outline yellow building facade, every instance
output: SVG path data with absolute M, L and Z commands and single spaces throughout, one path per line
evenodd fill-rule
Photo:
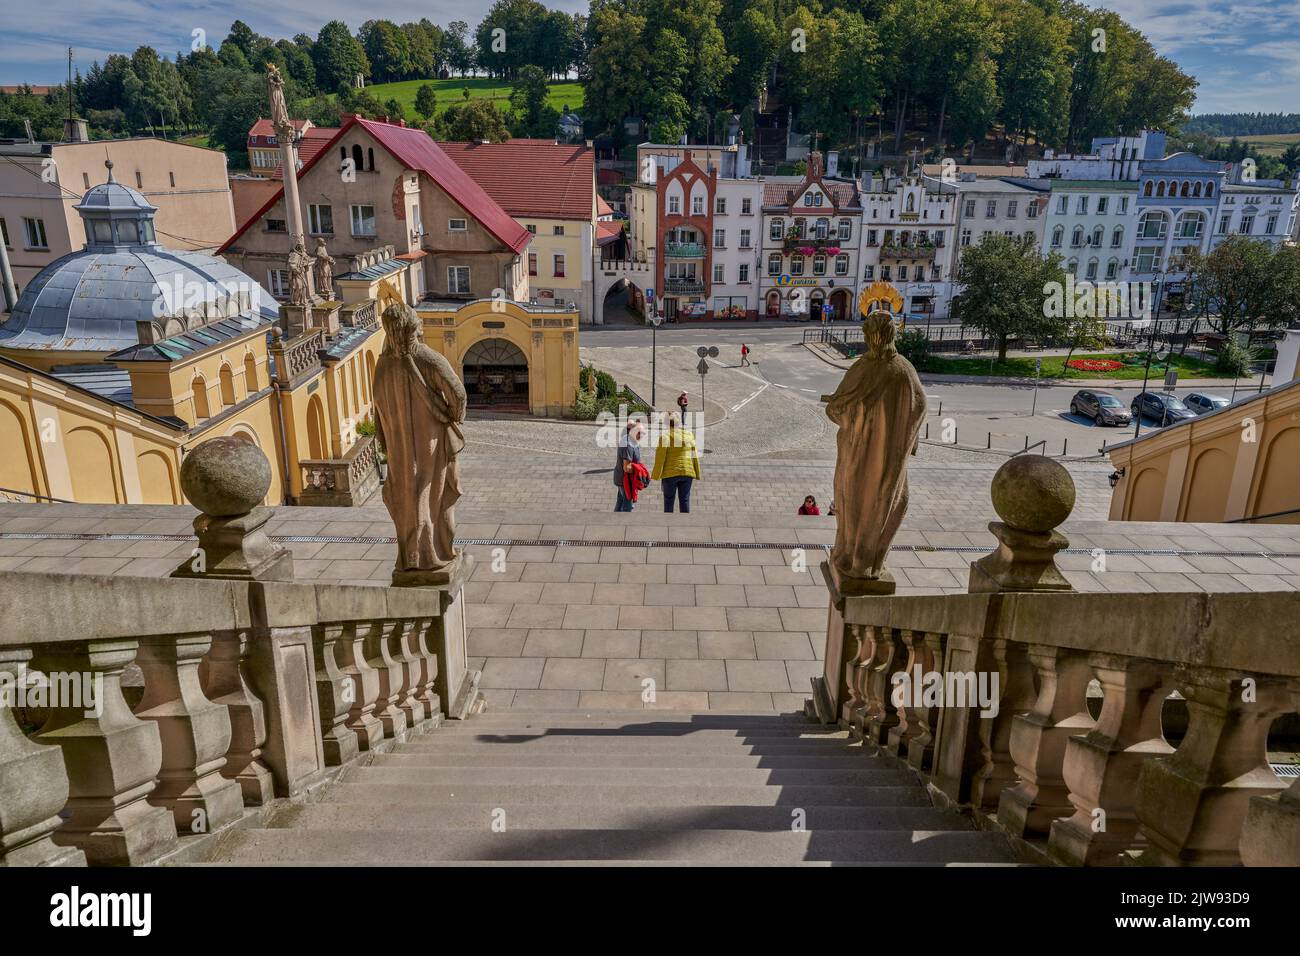
M 1272 523 L 1300 523 L 1300 381 L 1292 381 L 1250 399 L 1109 448 L 1107 452 L 1116 469 L 1110 512 L 1111 520 L 1213 522 L 1244 520 Z

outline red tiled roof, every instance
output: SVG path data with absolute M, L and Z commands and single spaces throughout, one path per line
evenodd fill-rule
M 806 187 L 806 182 L 766 182 L 764 186 L 763 206 L 789 206 L 791 196 L 798 197 Z M 857 191 L 853 184 L 830 181 L 821 181 L 824 189 L 833 196 L 837 207 L 841 209 L 858 208 Z M 807 207 L 810 212 L 822 207 Z
M 303 132 L 299 145 L 299 158 L 304 167 L 319 152 L 332 140 L 338 129 L 329 127 L 314 127 Z M 283 179 L 283 171 L 281 166 L 277 165 L 272 174 L 272 179 Z
M 603 197 L 597 195 L 596 200 L 596 211 L 598 217 L 611 216 L 615 212 Z
M 300 178 L 327 154 L 329 148 L 354 125 L 359 125 L 406 167 L 426 174 L 458 204 L 496 238 L 516 253 L 522 253 L 531 240 L 531 234 L 511 217 L 422 130 L 350 116 L 334 134 L 301 169 Z M 269 200 L 221 246 L 218 252 L 225 252 L 255 222 L 259 220 L 283 195 L 282 185 Z
M 592 149 L 583 145 L 559 144 L 546 140 L 512 140 L 504 143 L 441 143 L 442 150 L 473 178 L 484 190 L 512 216 L 550 216 L 591 221 L 594 187 L 594 158 Z
M 621 236 L 623 231 L 621 222 L 615 221 L 601 221 L 596 224 L 597 232 L 597 245 L 605 245 L 616 240 Z

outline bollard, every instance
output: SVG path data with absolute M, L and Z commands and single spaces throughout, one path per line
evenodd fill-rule
M 1068 442 L 1068 437 L 1063 440 L 1063 445 L 1062 456 L 1063 458 L 1067 456 Z
M 986 449 L 991 449 L 991 431 L 990 431 L 987 438 L 986 445 Z
M 1028 437 L 1026 434 L 1024 441 L 1024 450 L 1027 451 L 1029 446 L 1029 442 Z

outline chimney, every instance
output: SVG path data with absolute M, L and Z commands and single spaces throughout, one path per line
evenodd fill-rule
M 83 143 L 89 141 L 88 129 L 86 120 L 79 118 L 69 117 L 64 119 L 64 130 L 63 141 L 70 143 Z
M 823 174 L 823 157 L 821 152 L 817 150 L 813 150 L 808 154 L 807 171 L 807 179 L 814 179 L 821 178 Z

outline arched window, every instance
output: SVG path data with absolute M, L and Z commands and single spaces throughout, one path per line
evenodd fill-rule
M 1145 184 L 1144 189 L 1144 196 L 1150 197 L 1153 193 L 1153 186 L 1152 181 L 1148 180 Z
M 1093 231 L 1091 243 L 1094 247 L 1099 247 L 1103 244 L 1104 230 L 1101 225 L 1097 225 Z
M 203 420 L 211 417 L 209 407 L 205 380 L 200 375 L 192 381 L 192 402 L 196 420 Z
M 359 144 L 355 144 L 352 148 L 352 158 L 355 171 L 359 171 L 364 170 L 364 156 L 362 148 Z
M 1207 182 L 1205 188 L 1204 195 L 1208 198 L 1212 198 L 1214 193 L 1214 184 L 1211 182 Z
M 1118 248 L 1122 246 L 1123 240 L 1123 227 L 1116 226 L 1112 233 L 1111 246 L 1114 248 Z
M 1082 226 L 1076 226 L 1073 231 L 1072 236 L 1072 247 L 1080 247 L 1083 243 L 1083 238 L 1084 232 Z
M 1115 258 L 1111 258 L 1108 262 L 1106 272 L 1106 280 L 1114 280 L 1118 277 L 1119 260 Z
M 1090 280 L 1094 280 L 1097 278 L 1099 261 L 1094 257 L 1089 260 L 1086 271 L 1086 279 Z
M 219 388 L 221 399 L 223 406 L 233 406 L 236 402 L 232 369 L 229 364 L 222 364 L 219 374 Z
M 1054 248 L 1060 248 L 1063 242 L 1064 227 L 1059 225 L 1054 228 L 1051 241 L 1051 246 Z
M 1202 193 L 1202 184 L 1199 180 L 1193 186 L 1192 194 L 1193 198 L 1199 198 Z
M 257 381 L 257 372 L 256 357 L 251 353 L 247 353 L 244 359 L 244 372 L 246 392 L 250 394 L 256 393 L 259 389 Z
M 374 171 L 374 152 L 373 147 L 367 149 L 368 159 L 367 169 L 370 171 Z
M 1071 258 L 1067 264 L 1067 271 L 1073 275 L 1077 275 L 1078 267 L 1078 259 Z
M 1164 181 L 1160 181 L 1157 187 L 1156 196 L 1161 197 L 1165 196 L 1165 191 L 1166 187 Z
M 348 156 L 348 151 L 346 146 L 340 146 L 341 159 L 341 163 L 346 163 Z
M 1190 181 L 1183 181 L 1180 193 L 1181 197 L 1190 197 Z

